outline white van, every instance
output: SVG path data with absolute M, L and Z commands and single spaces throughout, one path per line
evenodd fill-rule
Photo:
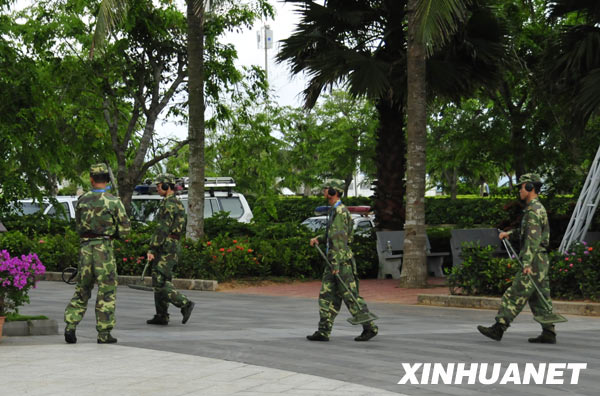
M 205 189 L 204 218 L 209 218 L 218 212 L 228 212 L 229 217 L 233 218 L 240 222 L 248 223 L 252 220 L 253 216 L 252 212 L 243 194 L 235 192 L 232 190 L 235 185 L 233 178 L 227 177 L 207 177 L 205 180 Z M 163 198 L 156 193 L 155 187 L 151 184 L 148 184 L 136 187 L 137 195 L 133 194 L 132 199 L 133 217 L 139 221 L 152 221 L 157 213 L 159 204 Z M 189 211 L 188 204 L 188 196 L 187 192 L 184 188 L 177 196 L 181 201 L 187 212 Z M 187 184 L 187 177 L 181 181 Z

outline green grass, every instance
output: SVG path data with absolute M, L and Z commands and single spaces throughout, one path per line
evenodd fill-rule
M 8 313 L 6 316 L 6 321 L 9 322 L 18 321 L 39 320 L 48 320 L 48 317 L 47 317 L 43 315 L 22 315 L 15 313 Z

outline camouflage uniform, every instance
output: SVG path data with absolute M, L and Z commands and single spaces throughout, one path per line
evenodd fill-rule
M 112 239 L 126 236 L 130 231 L 130 223 L 124 207 L 120 199 L 102 190 L 93 190 L 84 194 L 78 199 L 76 207 L 76 223 L 77 231 L 80 237 L 80 252 L 78 272 L 78 281 L 74 295 L 65 310 L 64 318 L 67 330 L 74 330 L 83 318 L 95 282 L 99 283 L 95 309 L 96 313 L 96 327 L 100 338 L 114 328 L 117 279 L 117 266 L 114 256 Z M 90 175 L 108 174 L 106 164 L 97 164 L 91 167 Z
M 352 241 L 353 224 L 351 216 L 348 210 L 339 200 L 335 207 L 331 208 L 328 214 L 327 235 L 318 235 L 319 243 L 326 244 L 328 258 L 334 270 L 339 270 L 339 276 L 348 287 L 359 302 L 358 305 L 350 295 L 340 283 L 327 265 L 324 270 L 322 278 L 322 284 L 319 296 L 319 310 L 320 318 L 318 330 L 324 337 L 329 337 L 335 318 L 340 311 L 342 299 L 353 317 L 360 313 L 369 313 L 368 308 L 363 298 L 359 296 L 359 282 L 352 250 L 349 245 Z M 363 324 L 363 328 L 377 333 L 377 327 L 372 321 Z
M 524 266 L 532 269 L 531 278 L 519 271 L 512 284 L 503 295 L 500 308 L 496 317 L 496 321 L 508 327 L 528 301 L 532 312 L 535 316 L 551 314 L 552 310 L 548 310 L 540 299 L 531 280 L 535 281 L 546 299 L 551 304 L 550 300 L 548 248 L 549 244 L 549 227 L 547 214 L 545 209 L 538 198 L 534 198 L 525 209 L 520 228 L 509 232 L 511 240 L 517 235 L 521 243 L 521 249 L 519 257 Z M 554 325 L 542 325 L 543 329 L 554 330 Z
M 185 235 L 186 225 L 186 214 L 183 204 L 174 194 L 170 194 L 161 201 L 156 219 L 157 228 L 150 241 L 150 252 L 156 257 L 152 263 L 152 284 L 154 293 L 156 316 L 168 321 L 168 308 L 170 302 L 181 309 L 191 302 L 185 295 L 177 291 L 172 283 L 172 269 L 177 264 L 181 249 L 179 239 Z M 157 177 L 156 183 L 169 183 L 174 184 L 175 178 L 169 174 L 162 174 Z

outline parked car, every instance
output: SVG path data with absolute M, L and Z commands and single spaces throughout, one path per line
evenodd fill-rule
M 22 215 L 27 215 L 37 213 L 41 211 L 44 215 L 53 216 L 65 219 L 70 220 L 75 218 L 75 208 L 78 197 L 76 196 L 56 196 L 55 198 L 60 207 L 56 206 L 48 199 L 44 198 L 41 203 L 32 199 L 23 199 L 18 201 L 20 204 L 13 207 L 13 211 Z
M 227 177 L 207 177 L 205 180 L 205 191 L 204 218 L 209 218 L 218 212 L 228 212 L 230 217 L 244 223 L 249 223 L 253 217 L 252 212 L 243 194 L 233 191 L 235 184 L 234 179 Z M 158 211 L 158 207 L 162 197 L 157 194 L 155 187 L 151 184 L 147 184 L 136 187 L 136 192 L 142 192 L 142 194 L 133 195 L 132 200 L 133 212 L 133 216 L 136 220 L 145 222 L 153 220 Z M 178 196 L 188 213 L 188 195 L 184 184 L 183 188 L 179 191 Z M 181 182 L 186 183 L 185 178 Z
M 356 214 L 351 214 L 353 222 L 353 227 L 354 233 L 360 235 L 364 236 L 370 234 L 375 226 L 373 216 L 367 216 Z M 317 232 L 322 230 L 326 228 L 327 222 L 327 216 L 314 216 L 306 219 L 300 224 L 303 225 L 313 232 Z

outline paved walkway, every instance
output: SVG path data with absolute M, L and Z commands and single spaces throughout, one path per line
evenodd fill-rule
M 597 335 L 600 318 L 568 316 L 570 322 L 558 325 L 558 345 L 530 345 L 526 339 L 540 332 L 530 313 L 521 313 L 500 343 L 485 338 L 476 331 L 477 324 L 492 324 L 495 312 L 487 310 L 445 308 L 383 303 L 367 299 L 370 309 L 379 316 L 380 335 L 365 344 L 352 340 L 362 330 L 345 322 L 349 314 L 344 307 L 336 321 L 330 342 L 322 343 L 309 342 L 304 337 L 315 330 L 318 320 L 318 307 L 314 294 L 309 298 L 272 295 L 184 291 L 197 305 L 188 324 L 182 326 L 180 313 L 171 307 L 171 323 L 167 326 L 151 326 L 144 322 L 154 314 L 153 294 L 119 286 L 117 294 L 117 325 L 113 333 L 120 341 L 115 345 L 97 345 L 92 300 L 86 315 L 77 330 L 78 344 L 64 344 L 62 315 L 74 288 L 61 282 L 41 282 L 31 293 L 31 304 L 23 307 L 23 314 L 44 314 L 58 322 L 61 335 L 29 337 L 5 337 L 0 344 L 0 395 L 159 395 L 382 395 L 399 394 L 426 396 L 456 395 L 464 396 L 517 394 L 521 396 L 556 395 L 596 395 L 600 379 L 600 339 Z M 479 384 L 397 385 L 404 374 L 403 365 L 420 363 L 501 363 L 504 371 L 512 362 L 519 365 L 558 362 L 588 363 L 588 369 L 581 373 L 579 384 L 535 385 L 485 385 Z M 366 294 L 368 286 L 361 284 L 362 293 Z
M 449 288 L 445 286 L 446 278 L 428 278 L 429 287 L 420 289 L 408 289 L 398 287 L 398 280 L 390 279 L 367 279 L 359 281 L 360 295 L 364 298 L 367 303 L 372 302 L 401 303 L 399 304 L 417 304 L 417 295 L 424 294 L 449 295 Z M 236 285 L 238 287 L 230 288 L 227 284 L 225 288 L 219 287 L 217 291 L 226 293 L 241 294 L 255 294 L 275 296 L 283 296 L 301 298 L 318 298 L 321 282 L 320 280 L 301 282 L 303 281 L 299 281 L 291 283 L 271 283 L 263 285 L 253 286 Z
M 168 395 L 228 395 L 253 396 L 276 395 L 327 395 L 338 396 L 399 395 L 384 390 L 326 378 L 237 362 L 191 355 L 116 345 L 105 346 L 87 342 L 74 345 L 55 344 L 47 345 L 30 345 L 24 337 L 9 337 L 0 348 L 0 395 L 12 396 L 25 395 L 65 395 L 70 393 L 76 395 L 129 395 L 133 396 Z

